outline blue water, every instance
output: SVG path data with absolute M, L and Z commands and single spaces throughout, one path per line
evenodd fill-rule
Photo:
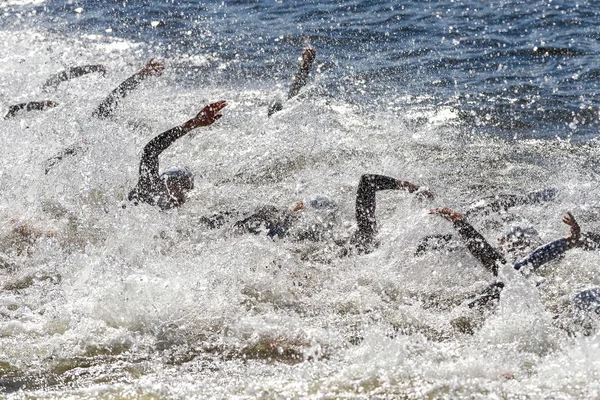
M 169 59 L 174 54 L 217 53 L 223 60 L 233 60 L 226 74 L 204 69 L 196 75 L 185 74 L 186 78 L 196 83 L 211 81 L 216 85 L 228 83 L 258 87 L 272 85 L 272 80 L 288 80 L 290 67 L 296 63 L 298 49 L 307 42 L 317 48 L 328 94 L 373 107 L 387 108 L 397 95 L 427 97 L 430 105 L 449 105 L 456 108 L 470 129 L 507 137 L 553 138 L 557 136 L 587 139 L 596 136 L 600 101 L 598 94 L 600 70 L 597 62 L 600 50 L 597 22 L 600 11 L 592 1 L 533 1 L 408 1 L 396 4 L 385 1 L 237 1 L 215 2 L 185 1 L 75 1 L 71 2 L 51 1 L 27 8 L 36 15 L 22 18 L 23 6 L 9 6 L 1 20 L 3 24 L 40 26 L 69 35 L 93 33 L 129 39 L 147 44 L 149 53 Z

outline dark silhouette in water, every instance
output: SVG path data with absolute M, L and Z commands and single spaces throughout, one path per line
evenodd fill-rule
M 158 205 L 162 210 L 180 206 L 186 201 L 186 193 L 194 187 L 193 175 L 186 169 L 172 169 L 159 174 L 159 155 L 178 139 L 194 129 L 203 126 L 209 126 L 223 116 L 219 113 L 226 105 L 226 101 L 220 101 L 206 106 L 193 118 L 184 123 L 162 133 L 150 141 L 144 148 L 139 169 L 139 177 L 137 185 L 129 194 L 129 200 L 136 204 L 143 202 L 152 205 Z
M 296 96 L 302 88 L 306 85 L 309 73 L 316 57 L 316 50 L 310 46 L 303 49 L 301 63 L 299 69 L 294 77 L 287 96 L 288 100 Z M 268 113 L 269 118 L 273 113 L 283 110 L 283 105 L 281 101 L 276 100 L 269 106 Z
M 10 106 L 8 113 L 4 117 L 5 120 L 9 119 L 13 117 L 18 113 L 22 111 L 32 111 L 37 110 L 42 111 L 47 109 L 56 107 L 59 104 L 50 100 L 45 100 L 43 101 L 35 101 L 26 103 L 22 103 Z
M 143 81 L 149 77 L 162 75 L 165 68 L 164 62 L 157 60 L 151 59 L 142 69 L 123 82 L 109 94 L 105 100 L 101 103 L 93 113 L 93 116 L 100 118 L 106 118 L 112 115 L 116 109 L 120 100 L 128 95 L 132 91 L 138 87 Z
M 52 76 L 45 82 L 43 86 L 43 90 L 48 91 L 51 89 L 54 90 L 63 82 L 80 77 L 87 74 L 95 72 L 100 72 L 104 77 L 106 74 L 106 68 L 102 65 L 90 65 L 76 66 L 60 72 Z

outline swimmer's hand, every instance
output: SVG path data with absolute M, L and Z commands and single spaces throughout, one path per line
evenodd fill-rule
M 302 65 L 310 64 L 315 60 L 316 56 L 316 51 L 313 47 L 308 46 L 303 49 L 302 56 Z
M 430 209 L 429 214 L 441 215 L 439 216 L 441 216 L 447 220 L 452 222 L 456 222 L 464 219 L 464 216 L 462 214 L 458 213 L 447 207 L 439 207 L 441 208 Z
M 564 223 L 570 226 L 570 235 L 566 238 L 571 248 L 579 245 L 580 241 L 580 235 L 581 231 L 579 226 L 574 217 L 569 211 L 563 219 Z
M 184 129 L 193 129 L 198 127 L 207 126 L 212 124 L 222 117 L 222 114 L 218 113 L 228 104 L 223 100 L 210 104 L 206 106 L 193 118 L 188 121 L 184 124 Z
M 141 69 L 140 73 L 144 76 L 155 76 L 157 77 L 162 75 L 166 67 L 164 61 L 160 60 L 152 59 Z

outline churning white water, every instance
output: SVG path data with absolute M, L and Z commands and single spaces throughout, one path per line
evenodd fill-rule
M 566 126 L 562 139 L 505 140 L 479 134 L 475 128 L 465 126 L 452 106 L 432 106 L 400 90 L 377 106 L 332 95 L 325 83 L 343 67 L 321 64 L 300 96 L 270 119 L 265 112 L 271 99 L 285 96 L 287 81 L 240 85 L 218 78 L 236 63 L 215 53 L 203 55 L 181 53 L 167 60 L 164 76 L 150 79 L 120 103 L 114 119 L 96 120 L 90 114 L 109 91 L 144 65 L 158 51 L 149 45 L 96 35 L 67 38 L 45 30 L 0 30 L 0 106 L 47 98 L 60 104 L 54 109 L 22 113 L 0 123 L 3 153 L 0 162 L 0 395 L 12 398 L 592 398 L 599 396 L 600 346 L 595 317 L 574 315 L 570 301 L 576 290 L 600 284 L 599 254 L 574 250 L 539 272 L 546 281 L 540 286 L 507 267 L 500 274 L 507 285 L 497 306 L 477 311 L 466 306 L 467 298 L 493 279 L 464 248 L 414 256 L 418 240 L 427 234 L 452 232 L 451 224 L 426 212 L 435 206 L 450 206 L 460 211 L 481 198 L 503 193 L 521 194 L 553 186 L 559 190 L 556 202 L 518 207 L 508 212 L 479 217 L 471 222 L 493 243 L 511 223 L 532 224 L 546 242 L 568 234 L 561 215 L 571 210 L 586 231 L 598 228 L 598 170 L 600 150 L 599 142 L 571 143 Z M 334 233 L 341 238 L 353 232 L 355 188 L 362 173 L 381 173 L 427 186 L 436 193 L 436 200 L 422 202 L 406 192 L 379 192 L 377 198 L 380 248 L 370 254 L 340 258 L 334 244 L 237 234 L 229 225 L 210 231 L 200 217 L 224 210 L 250 211 L 266 203 L 285 208 L 313 194 L 325 194 L 339 202 L 342 220 Z M 165 212 L 147 205 L 134 206 L 125 199 L 136 182 L 141 149 L 153 136 L 194 116 L 205 104 L 222 99 L 228 100 L 222 119 L 209 128 L 199 128 L 175 143 L 161 156 L 161 167 L 186 164 L 194 173 L 196 186 L 184 207 Z M 105 64 L 107 75 L 92 74 L 61 84 L 54 93 L 40 90 L 46 78 L 70 65 Z M 45 172 L 46 160 L 72 144 L 82 149 Z M 345 85 L 359 91 L 369 83 L 357 81 Z M 185 79 L 188 72 L 209 79 Z

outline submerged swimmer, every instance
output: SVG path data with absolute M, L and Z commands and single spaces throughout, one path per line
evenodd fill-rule
M 299 69 L 294 77 L 287 96 L 288 100 L 296 96 L 300 91 L 302 87 L 306 85 L 309 73 L 316 56 L 316 50 L 308 45 L 303 50 L 301 58 L 301 63 Z M 283 109 L 283 103 L 279 99 L 270 104 L 268 111 L 268 115 L 269 117 L 275 113 Z
M 290 210 L 282 210 L 276 207 L 269 206 L 260 208 L 249 216 L 241 219 L 234 223 L 234 227 L 240 232 L 259 233 L 266 230 L 268 236 L 281 238 L 293 235 L 298 239 L 321 240 L 327 238 L 338 216 L 338 207 L 335 202 L 324 196 L 318 196 L 305 200 L 300 201 Z M 419 199 L 433 199 L 433 193 L 414 184 L 383 175 L 366 174 L 361 176 L 357 191 L 355 206 L 357 230 L 349 239 L 334 242 L 344 248 L 343 256 L 355 250 L 359 253 L 370 253 L 378 244 L 375 238 L 377 231 L 377 224 L 375 215 L 376 207 L 376 192 L 382 190 L 403 190 L 416 194 Z M 235 212 L 217 213 L 210 217 L 204 217 L 202 221 L 208 228 L 217 228 L 240 215 Z M 319 212 L 318 225 L 313 221 L 304 229 L 298 229 L 303 212 L 314 211 Z
M 471 254 L 481 262 L 483 266 L 497 276 L 499 266 L 507 263 L 503 249 L 498 250 L 491 246 L 483 236 L 471 225 L 466 221 L 463 215 L 448 208 L 431 209 L 429 213 L 439 215 L 451 222 L 465 243 Z M 565 238 L 554 241 L 539 247 L 526 257 L 515 263 L 514 268 L 519 271 L 523 266 L 528 265 L 532 267 L 534 271 L 546 263 L 559 257 L 568 250 L 579 245 L 581 235 L 579 226 L 571 214 L 567 212 L 567 216 L 563 217 L 563 222 L 571 227 L 570 235 Z
M 223 116 L 219 113 L 226 105 L 226 101 L 219 101 L 206 106 L 193 118 L 180 125 L 166 131 L 154 138 L 144 147 L 139 169 L 139 177 L 137 185 L 129 194 L 129 200 L 137 204 L 141 202 L 153 205 L 157 205 L 164 210 L 180 206 L 186 201 L 186 194 L 194 187 L 194 179 L 192 174 L 187 168 L 179 169 L 168 169 L 159 175 L 159 155 L 178 139 L 194 129 L 203 126 L 209 126 Z

